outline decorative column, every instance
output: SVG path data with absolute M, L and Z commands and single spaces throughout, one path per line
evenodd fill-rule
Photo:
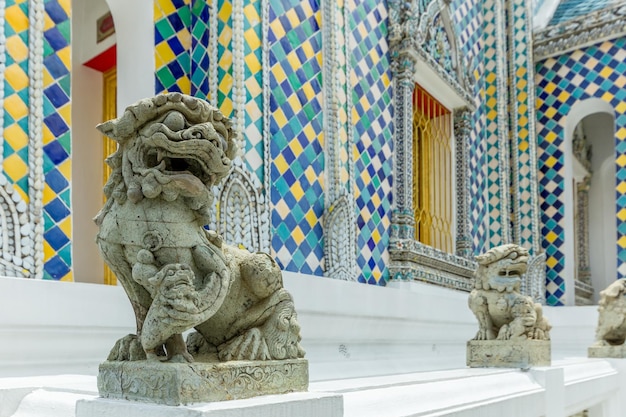
M 392 212 L 392 220 L 391 239 L 414 239 L 415 233 L 415 223 L 413 201 L 413 124 L 412 101 L 415 84 L 413 78 L 415 63 L 414 58 L 407 53 L 397 56 L 394 68 L 395 131 L 394 190 L 394 208 Z
M 339 45 L 337 37 L 340 32 L 337 15 L 339 12 L 337 2 L 333 0 L 324 0 L 322 4 L 323 16 L 323 54 L 324 104 L 325 108 L 324 117 L 326 176 L 324 223 L 324 238 L 325 274 L 332 278 L 349 281 L 356 281 L 358 277 L 356 263 L 356 241 L 355 204 L 351 189 L 351 183 L 344 184 L 341 179 L 342 162 L 340 157 L 342 145 L 340 139 L 341 132 L 343 128 L 339 115 L 340 109 L 338 96 L 341 86 L 339 78 L 340 74 L 343 70 L 339 62 Z
M 454 126 L 456 162 L 456 212 L 457 216 L 456 227 L 456 255 L 461 257 L 468 258 L 472 257 L 472 242 L 469 230 L 469 206 L 468 161 L 469 157 L 468 153 L 470 140 L 471 126 L 471 111 L 466 107 L 454 110 Z

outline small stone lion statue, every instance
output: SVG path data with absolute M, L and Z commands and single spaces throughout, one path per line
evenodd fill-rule
M 105 187 L 106 203 L 94 220 L 99 227 L 96 242 L 104 259 L 126 291 L 136 316 L 137 332 L 119 340 L 109 354 L 108 361 L 165 360 L 175 362 L 192 362 L 199 354 L 216 355 L 219 360 L 277 360 L 302 358 L 305 354 L 300 344 L 300 330 L 292 297 L 284 288 L 280 268 L 270 256 L 264 253 L 254 253 L 226 244 L 217 232 L 204 229 L 211 219 L 213 187 L 229 174 L 237 148 L 231 121 L 206 101 L 178 93 L 170 93 L 142 100 L 128 107 L 121 117 L 98 125 L 98 130 L 118 143 L 118 150 L 106 159 L 113 171 Z M 191 329 L 197 330 L 185 341 L 182 334 Z
M 600 292 L 599 310 L 599 318 L 596 333 L 596 340 L 592 346 L 595 347 L 623 345 L 626 339 L 626 279 L 619 279 Z
M 550 340 L 549 333 L 551 327 L 542 313 L 541 305 L 533 302 L 531 298 L 520 293 L 521 277 L 526 272 L 528 259 L 528 251 L 524 248 L 514 244 L 507 244 L 492 249 L 476 258 L 479 265 L 475 273 L 475 287 L 471 292 L 469 298 L 469 306 L 479 322 L 479 329 L 474 340 Z

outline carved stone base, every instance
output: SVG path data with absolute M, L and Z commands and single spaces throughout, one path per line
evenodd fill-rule
M 103 398 L 121 399 L 170 405 L 179 405 L 202 402 L 211 402 L 247 398 L 264 395 L 306 391 L 308 387 L 308 361 L 303 359 L 277 361 L 238 361 L 222 362 L 164 363 L 156 361 L 106 361 L 99 366 L 98 389 Z
M 626 358 L 626 344 L 621 345 L 610 346 L 592 346 L 588 348 L 588 357 L 593 358 L 617 358 L 619 359 Z
M 537 340 L 516 341 L 494 340 L 480 341 L 472 340 L 467 343 L 467 366 L 472 367 L 524 368 L 532 366 L 551 366 L 551 341 Z

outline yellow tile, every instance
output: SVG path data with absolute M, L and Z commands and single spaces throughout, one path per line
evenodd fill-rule
M 51 84 L 54 80 L 54 79 L 44 65 L 43 74 L 43 81 L 44 85 L 51 85 Z
M 602 99 L 608 102 L 612 101 L 614 97 L 614 95 L 608 92 L 607 91 L 604 95 L 603 93 Z
M 494 72 L 490 72 L 485 78 L 485 82 L 489 84 L 492 84 L 496 79 L 496 73 Z
M 4 107 L 6 111 L 10 114 L 13 119 L 17 121 L 24 117 L 28 114 L 28 108 L 17 94 L 13 94 L 5 99 Z
M 251 50 L 256 50 L 262 46 L 262 42 L 257 33 L 253 28 L 251 28 L 244 32 L 244 38 L 245 40 L 248 44 Z
M 42 127 L 43 135 L 43 143 L 46 144 L 50 143 L 51 141 L 56 140 L 56 137 L 54 135 L 44 123 Z
M 526 92 L 524 91 L 519 94 L 518 95 L 518 101 L 523 102 L 525 102 L 526 101 L 528 97 Z
M 182 46 L 186 49 L 184 50 L 189 50 L 191 46 L 191 33 L 187 30 L 182 30 L 181 32 L 177 33 L 177 37 Z
M 68 216 L 58 224 L 59 227 L 70 240 L 72 236 L 72 229 L 71 224 L 72 224 L 71 220 L 71 216 Z
M 6 8 L 5 13 L 5 20 L 11 27 L 16 33 L 18 33 L 28 29 L 29 24 L 29 20 L 27 16 L 23 12 L 17 4 Z
M 43 194 L 42 201 L 45 206 L 47 204 L 56 198 L 57 194 L 46 184 L 44 184 Z
M 519 147 L 520 151 L 524 152 L 528 149 L 529 145 L 528 141 L 526 140 L 519 142 Z
M 227 1 L 225 1 L 223 5 L 219 11 L 218 12 L 218 18 L 222 21 L 224 22 L 228 22 L 230 15 L 231 17 L 232 11 L 232 6 L 231 2 Z
M 303 131 L 305 135 L 310 142 L 314 140 L 316 137 L 316 133 L 311 124 L 307 124 L 303 129 Z
M 301 186 L 299 182 L 295 182 L 290 188 L 290 190 L 292 194 L 297 201 L 301 200 L 304 195 L 304 191 Z
M 296 95 L 291 95 L 287 100 L 287 102 L 291 107 L 294 113 L 297 113 L 301 108 L 302 107 L 298 98 Z
M 233 84 L 232 83 L 232 77 L 228 75 L 225 75 L 222 79 L 222 80 L 218 86 L 219 92 L 220 90 L 223 94 L 228 95 L 228 94 L 232 89 Z
M 312 227 L 316 224 L 317 224 L 319 220 L 312 208 L 305 214 L 305 219 L 310 226 Z
M 68 16 L 69 17 L 71 17 L 71 0 L 58 0 L 59 5 L 62 7 Z
M 27 135 L 18 124 L 13 124 L 4 129 L 4 138 L 7 143 L 16 151 L 21 149 L 27 146 L 29 139 Z
M 556 162 L 558 161 L 554 156 L 550 156 L 546 161 L 546 165 L 549 167 L 554 167 Z
M 529 131 L 526 129 L 524 128 L 519 130 L 519 138 L 523 140 L 524 140 L 528 137 Z M 525 151 L 525 149 L 521 149 L 521 142 L 520 144 L 520 150 Z M 524 143 L 523 141 L 522 143 Z
M 167 64 L 163 59 L 160 54 L 159 54 L 155 52 L 155 68 L 159 69 L 166 65 Z
M 279 39 L 283 38 L 286 34 L 284 28 L 278 19 L 276 19 L 270 24 L 270 28 L 271 30 L 274 34 L 277 39 Z
M 220 111 L 227 117 L 231 117 L 231 115 L 233 111 L 233 104 L 231 99 L 227 97 L 225 97 L 220 107 Z
M 281 154 L 276 158 L 274 159 L 274 163 L 279 173 L 284 173 L 288 170 L 289 166 L 286 161 L 283 155 Z
M 556 115 L 557 111 L 554 107 L 551 107 L 544 113 L 546 117 L 551 118 L 552 118 Z
M 14 182 L 19 180 L 25 176 L 28 172 L 28 165 L 15 153 L 4 159 L 4 171 Z
M 620 219 L 622 221 L 626 220 L 626 209 L 623 209 L 619 211 L 617 215 L 618 219 Z
M 26 45 L 18 35 L 14 35 L 7 38 L 6 43 L 7 52 L 16 62 L 20 62 L 28 59 L 28 48 Z
M 232 53 L 228 52 L 225 52 L 220 59 L 218 63 L 219 67 L 226 71 L 232 66 Z
M 526 75 L 527 71 L 525 67 L 521 67 L 517 70 L 516 75 L 516 76 L 521 78 L 522 77 L 525 75 Z
M 626 128 L 623 128 L 623 127 L 619 129 L 618 130 L 616 134 L 617 139 L 618 137 L 618 140 L 622 140 L 626 139 Z
M 159 5 L 159 7 L 164 14 L 165 15 L 169 15 L 176 12 L 177 10 L 175 6 L 173 4 L 171 0 L 158 0 L 154 3 Z
M 295 10 L 296 9 L 289 9 L 285 14 L 286 17 L 290 23 L 292 28 L 294 28 L 300 25 L 300 20 Z
M 609 78 L 613 71 L 613 69 L 607 66 L 601 71 L 600 72 L 600 76 L 601 74 L 603 78 Z
M 272 69 L 272 74 L 276 80 L 277 84 L 281 84 L 286 78 L 286 75 L 284 71 L 281 66 L 277 66 Z
M 561 102 L 566 102 L 570 95 L 565 91 L 562 91 L 560 95 L 556 98 Z
M 296 243 L 297 244 L 301 244 L 304 240 L 305 236 L 300 227 L 298 226 L 296 226 L 291 235 L 294 240 Z
M 22 69 L 18 64 L 12 64 L 6 68 L 5 76 L 6 80 L 9 84 L 15 91 L 19 91 L 29 86 L 29 80 L 28 76 Z
M 260 23 L 260 17 L 257 11 L 257 6 L 254 1 L 250 1 L 249 4 L 244 7 L 244 15 L 250 22 L 253 25 Z
M 64 48 L 56 52 L 58 56 L 64 64 L 67 69 L 70 70 L 71 68 L 71 48 L 72 47 L 68 46 Z
M 48 260 L 49 259 L 50 259 L 56 255 L 56 251 L 44 240 L 43 245 L 44 259 Z
M 56 166 L 59 171 L 63 176 L 63 177 L 69 181 L 71 178 L 71 158 L 68 158 L 63 162 L 59 165 Z
M 555 132 L 551 131 L 546 135 L 544 139 L 549 142 L 552 143 L 553 143 L 556 138 L 557 138 L 557 134 Z
M 167 42 L 162 42 L 158 45 L 157 45 L 155 49 L 157 54 L 159 54 L 164 62 L 171 62 L 175 60 L 176 56 L 172 51 Z
M 554 257 L 549 257 L 546 262 L 547 266 L 551 267 L 549 268 L 554 268 L 555 264 L 556 266 L 558 262 L 557 261 Z
M 314 170 L 311 166 L 309 166 L 305 169 L 304 174 L 305 178 L 310 182 L 308 183 L 314 183 L 317 179 L 318 177 Z
M 619 155 L 621 156 L 617 158 L 616 162 L 618 166 L 622 167 L 626 166 L 626 155 L 622 154 L 623 155 Z
M 495 97 L 491 97 L 486 103 L 489 108 L 495 108 L 497 105 L 497 99 Z
M 185 94 L 191 94 L 191 85 L 189 77 L 185 76 L 177 80 L 177 84 L 179 87 L 181 92 Z
M 551 94 L 556 88 L 556 84 L 552 83 L 548 83 L 544 89 L 547 93 Z
M 294 140 L 290 142 L 288 146 L 296 157 L 298 157 L 303 151 L 303 149 L 299 141 L 300 140 Z
M 55 24 L 53 20 L 49 17 L 47 13 L 45 14 L 44 15 L 44 31 L 46 31 L 55 27 Z
M 618 245 L 622 248 L 626 248 L 626 236 L 622 236 L 618 241 Z
M 262 67 L 261 63 L 258 58 L 254 53 L 249 53 L 244 59 L 247 66 L 252 74 L 255 74 L 262 71 Z
M 291 67 L 294 71 L 300 68 L 302 65 L 295 51 L 291 51 L 286 57 Z
M 287 123 L 287 120 L 284 113 L 279 107 L 273 114 L 274 119 L 278 126 L 280 128 L 284 127 Z
M 381 237 L 379 232 L 378 229 L 376 229 L 372 232 L 371 237 L 372 241 L 375 242 L 379 242 Z
M 71 103 L 70 105 L 69 103 L 56 110 L 60 116 L 61 116 L 68 126 L 71 126 Z
M 555 241 L 558 237 L 553 231 L 551 231 L 546 235 L 546 239 L 551 243 Z
M 63 277 L 58 281 L 65 282 L 74 282 L 73 277 L 73 273 L 71 270 Z
M 626 102 L 622 101 L 616 107 L 616 109 L 615 109 L 618 114 L 622 114 L 626 112 Z

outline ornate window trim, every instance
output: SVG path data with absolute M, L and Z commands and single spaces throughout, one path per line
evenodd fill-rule
M 466 179 L 471 112 L 475 110 L 473 97 L 469 91 L 469 77 L 462 70 L 467 67 L 459 63 L 460 56 L 449 16 L 449 0 L 434 0 L 427 4 L 423 1 L 415 0 L 407 2 L 397 0 L 389 2 L 390 14 L 389 40 L 394 78 L 393 82 L 395 106 L 394 203 L 389 251 L 391 260 L 389 269 L 392 280 L 420 280 L 460 290 L 470 291 L 475 262 L 467 258 L 471 257 L 468 217 L 469 187 Z M 452 109 L 455 121 L 454 132 L 455 160 L 462 163 L 456 169 L 456 205 L 455 209 L 456 225 L 456 254 L 445 253 L 416 241 L 413 207 L 413 93 L 416 82 L 430 87 L 429 92 L 446 106 Z M 443 67 L 424 48 L 429 29 L 439 15 L 448 36 L 457 74 L 452 74 Z
M 601 10 L 549 27 L 534 34 L 534 60 L 539 61 L 551 57 L 565 54 L 573 50 L 626 35 L 626 6 L 619 2 L 613 7 Z

